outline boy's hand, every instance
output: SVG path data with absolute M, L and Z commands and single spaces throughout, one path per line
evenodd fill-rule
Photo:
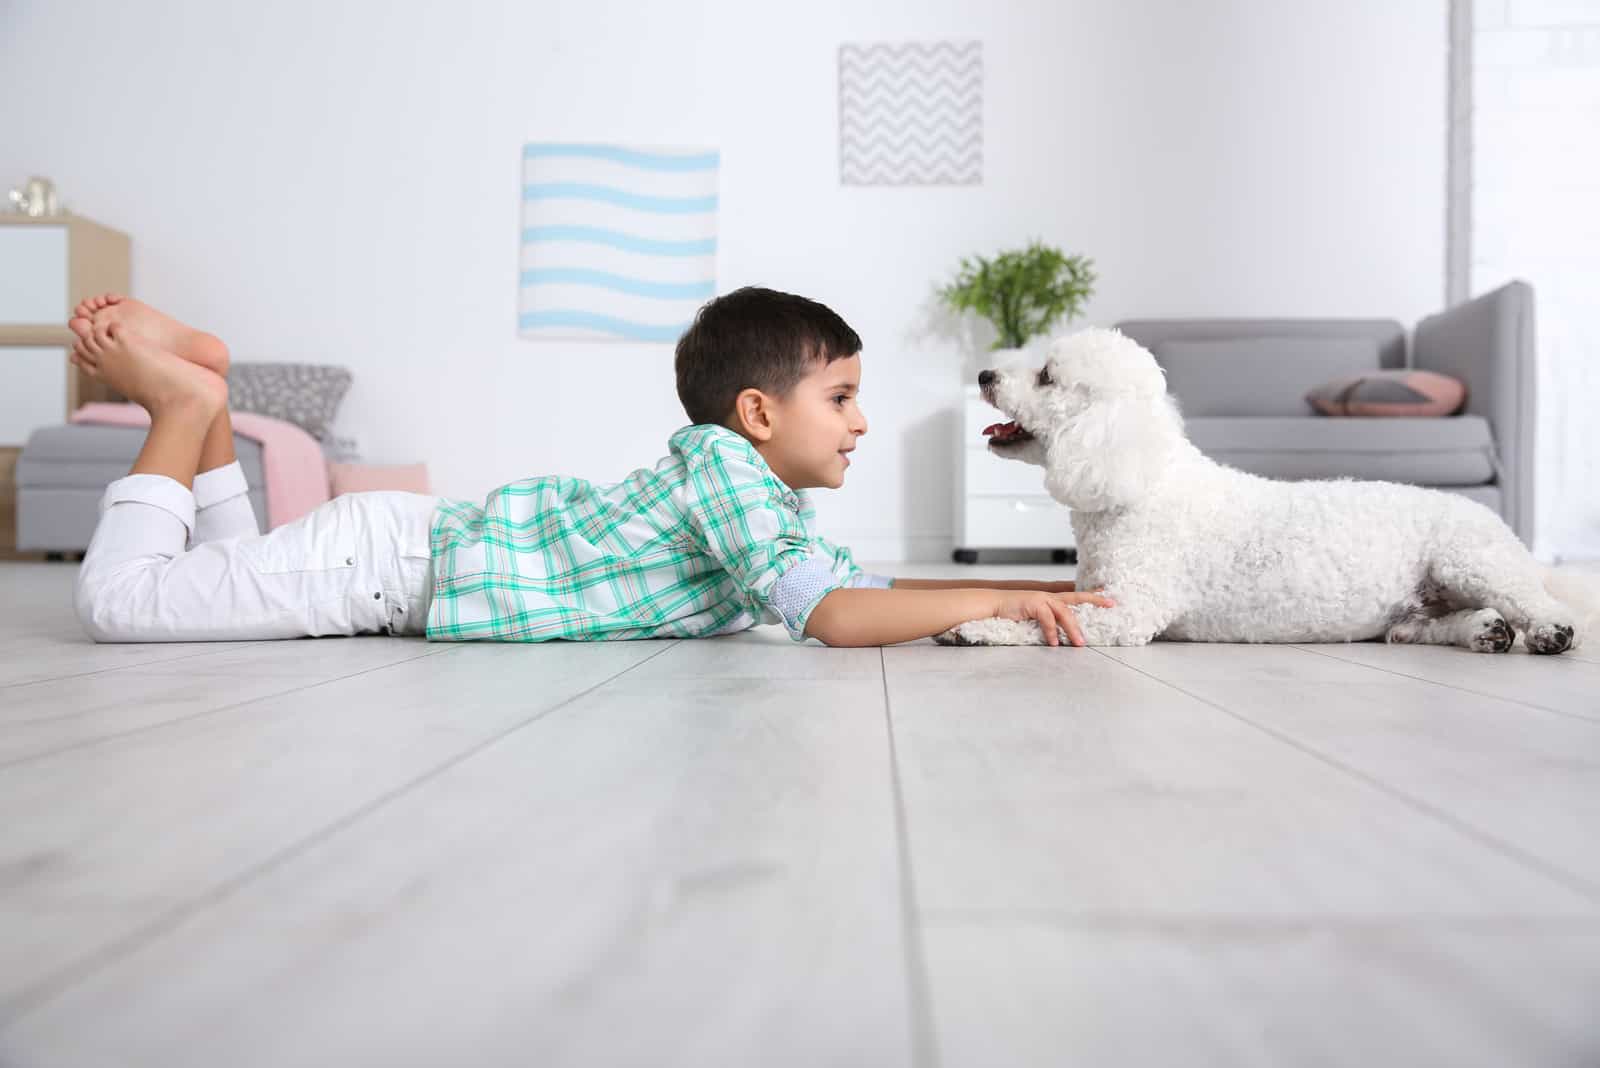
M 1038 623 L 1047 644 L 1053 646 L 1059 645 L 1058 630 L 1066 632 L 1070 644 L 1081 647 L 1084 642 L 1072 605 L 1079 604 L 1093 604 L 1102 607 L 1114 607 L 1115 602 L 1102 594 L 1069 592 L 1054 593 L 1037 590 L 1005 591 L 999 595 L 994 613 L 995 617 L 1021 621 L 1032 620 Z
M 1076 591 L 1075 582 L 1071 581 L 1063 582 L 1044 582 L 1030 583 L 1030 588 L 1052 593 L 1071 593 Z

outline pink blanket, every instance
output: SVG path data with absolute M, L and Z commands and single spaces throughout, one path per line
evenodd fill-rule
M 280 420 L 253 413 L 231 412 L 234 432 L 261 444 L 268 529 L 275 528 L 300 517 L 331 498 L 327 462 L 320 444 L 302 428 Z M 85 404 L 71 415 L 71 422 L 102 425 L 146 427 L 150 424 L 149 414 L 137 404 L 96 403 Z

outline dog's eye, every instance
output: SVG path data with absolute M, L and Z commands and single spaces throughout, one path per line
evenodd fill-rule
M 1053 381 L 1050 376 L 1048 367 L 1047 366 L 1040 369 L 1037 376 L 1037 385 L 1042 387 L 1052 385 Z

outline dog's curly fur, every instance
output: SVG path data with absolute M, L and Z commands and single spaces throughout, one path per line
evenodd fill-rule
M 1231 642 L 1341 642 L 1384 638 L 1392 642 L 1453 644 L 1484 652 L 1506 652 L 1519 631 L 1532 653 L 1560 653 L 1578 643 L 1578 613 L 1546 590 L 1546 573 L 1497 514 L 1465 497 L 1408 485 L 1350 480 L 1286 482 L 1251 475 L 1209 460 L 1186 438 L 1180 412 L 1152 355 L 1115 330 L 1090 329 L 1055 342 L 1043 368 L 1007 368 L 982 375 L 984 397 L 1030 435 L 1011 442 L 990 441 L 992 453 L 1044 467 L 1048 492 L 1070 510 L 1079 553 L 1079 589 L 1105 588 L 1117 607 L 1075 607 L 1089 645 L 1142 645 L 1154 639 Z M 965 623 L 937 638 L 947 644 L 1038 644 L 1043 636 L 1034 622 L 993 619 Z

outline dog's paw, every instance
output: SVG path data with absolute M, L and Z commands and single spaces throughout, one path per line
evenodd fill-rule
M 1420 625 L 1412 620 L 1391 625 L 1385 635 L 1385 642 L 1389 644 L 1413 644 L 1418 642 L 1420 638 Z
M 936 635 L 932 638 L 936 644 L 951 646 L 966 646 L 979 645 L 987 643 L 967 634 L 964 629 L 967 625 L 963 624 Z
M 1001 619 L 983 619 L 966 622 L 935 636 L 934 642 L 945 645 L 978 646 L 1044 645 L 1040 629 L 1036 623 Z
M 1510 650 L 1515 641 L 1516 635 L 1514 630 L 1498 612 L 1492 609 L 1481 609 L 1471 619 L 1467 646 L 1473 651 L 1483 653 L 1504 653 Z
M 1571 625 L 1551 623 L 1542 623 L 1532 626 L 1524 637 L 1529 653 L 1544 655 L 1558 654 L 1566 651 L 1575 644 L 1575 628 Z

